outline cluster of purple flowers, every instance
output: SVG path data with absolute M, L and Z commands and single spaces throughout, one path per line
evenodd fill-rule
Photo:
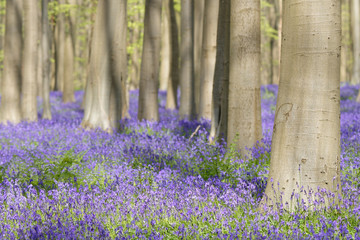
M 242 160 L 237 152 L 221 143 L 212 145 L 207 142 L 209 122 L 180 120 L 177 111 L 164 110 L 166 92 L 159 92 L 160 108 L 160 122 L 136 121 L 138 92 L 132 92 L 130 99 L 130 118 L 121 122 L 121 130 L 111 135 L 99 130 L 87 131 L 79 127 L 84 113 L 80 108 L 83 92 L 76 92 L 75 103 L 61 104 L 61 94 L 55 91 L 51 95 L 53 120 L 40 120 L 35 123 L 21 123 L 17 125 L 0 125 L 0 239 L 360 239 L 360 105 L 354 101 L 359 87 L 346 85 L 341 88 L 342 178 L 343 197 L 341 206 L 333 206 L 325 210 L 305 211 L 305 206 L 292 214 L 286 211 L 263 213 L 258 212 L 257 208 L 266 184 L 271 146 L 271 138 L 277 91 L 277 86 L 262 87 L 262 113 L 264 136 L 263 143 L 253 149 L 253 159 L 249 161 Z M 199 125 L 201 129 L 190 138 Z

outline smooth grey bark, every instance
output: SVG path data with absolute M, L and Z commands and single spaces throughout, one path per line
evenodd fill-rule
M 360 1 L 358 0 L 352 0 L 351 10 L 352 32 L 353 52 L 353 69 L 351 79 L 351 83 L 354 84 L 359 84 L 360 82 Z
M 180 55 L 181 59 L 180 74 L 180 89 L 181 93 L 180 98 L 180 106 L 179 113 L 181 118 L 187 118 L 192 119 L 195 115 L 195 98 L 194 91 L 195 87 L 194 76 L 194 17 L 194 0 L 181 0 L 181 46 Z
M 37 71 L 36 83 L 37 85 L 36 92 L 37 90 L 37 96 L 43 99 L 43 90 L 42 92 L 43 87 L 42 68 L 43 70 L 42 61 L 42 48 L 41 43 L 42 33 L 42 10 L 39 10 L 38 13 L 38 44 Z
M 217 51 L 216 50 L 217 33 L 219 8 L 219 0 L 214 0 L 210 1 L 205 1 L 205 7 L 203 31 L 202 56 L 201 57 L 200 82 L 200 89 L 199 112 L 198 118 L 211 119 L 211 110 L 212 94 L 214 75 L 216 56 Z
M 228 144 L 235 144 L 244 156 L 249 153 L 246 149 L 254 146 L 262 137 L 260 85 L 260 68 L 261 64 L 260 55 L 260 0 L 246 1 L 248 0 L 231 0 L 230 43 L 230 58 L 229 81 L 229 98 L 228 121 L 228 131 L 227 140 Z
M 5 124 L 8 122 L 13 123 L 17 123 L 21 121 L 20 93 L 21 85 L 21 70 L 22 48 L 22 0 L 7 0 L 6 3 L 5 31 L 4 54 L 4 67 L 3 78 L 1 82 L 1 93 L 2 91 L 0 110 L 0 122 Z
M 37 93 L 36 89 L 37 77 L 38 47 L 38 35 L 39 31 L 38 26 L 38 11 L 37 0 L 28 0 L 23 2 L 24 12 L 24 43 L 22 67 L 22 99 L 21 104 L 22 116 L 23 120 L 30 121 L 37 121 L 38 118 L 37 113 Z
M 273 76 L 272 80 L 272 84 L 279 84 L 280 76 L 280 67 L 281 47 L 281 42 L 282 26 L 282 22 L 283 16 L 282 18 L 283 6 L 283 1 L 281 0 L 275 0 L 274 3 L 276 11 L 276 28 L 278 32 L 278 38 L 277 40 L 272 42 L 273 47 L 272 48 L 272 60 L 273 58 L 272 64 L 273 68 L 272 72 L 273 72 L 272 76 Z
M 55 61 L 56 67 L 56 73 L 54 90 L 57 91 L 63 91 L 64 80 L 65 68 L 65 43 L 66 39 L 65 30 L 65 15 L 62 11 L 58 14 L 57 21 L 55 38 L 56 46 L 56 57 Z M 65 0 L 58 0 L 60 6 L 64 4 L 65 4 Z
M 51 119 L 52 117 L 51 113 L 50 98 L 50 66 L 51 68 L 50 59 L 50 50 L 51 52 L 50 45 L 51 42 L 50 31 L 48 12 L 48 8 L 49 0 L 42 0 L 42 6 L 41 11 L 42 9 L 41 19 L 42 29 L 41 40 L 42 68 L 42 85 L 43 107 L 43 112 L 42 119 Z
M 177 102 L 177 95 L 178 97 L 177 91 L 179 83 L 179 47 L 178 32 L 178 28 L 176 20 L 176 15 L 174 7 L 174 2 L 173 0 L 169 0 L 170 20 L 170 29 L 171 27 L 170 42 L 171 55 L 170 62 L 171 60 L 170 69 L 170 78 L 168 84 L 167 92 L 166 109 L 176 109 L 178 105 Z
M 139 98 L 138 119 L 141 120 L 145 119 L 151 121 L 159 121 L 158 98 L 158 85 L 160 54 L 161 32 L 161 14 L 162 0 L 146 0 L 145 5 L 144 32 L 143 49 L 141 65 L 140 79 Z
M 64 55 L 64 63 L 63 86 L 63 95 L 62 99 L 64 103 L 70 102 L 74 102 L 74 75 L 75 55 L 76 33 L 76 18 L 74 9 L 71 9 L 68 13 L 65 19 L 65 32 Z M 67 4 L 72 4 L 70 5 L 76 6 L 76 0 L 67 0 Z
M 106 1 L 99 1 L 96 16 L 93 37 L 91 44 L 92 51 L 90 57 L 90 63 L 88 79 L 86 86 L 84 113 L 84 118 L 81 125 L 86 128 L 100 128 L 106 131 L 111 132 L 119 126 L 119 122 L 122 116 L 123 108 L 127 104 L 123 102 L 123 96 L 126 89 L 122 88 L 122 82 L 126 77 L 127 71 L 126 62 L 126 32 L 127 28 L 126 21 L 126 0 L 110 0 Z
M 42 0 L 42 30 L 41 43 L 42 65 L 42 85 L 43 107 L 43 112 L 42 119 L 50 119 L 52 118 L 50 102 L 50 65 L 51 67 L 50 60 L 50 45 L 51 41 L 50 34 L 50 29 L 48 15 L 48 4 L 49 0 Z
M 134 48 L 132 53 L 130 57 L 131 61 L 129 69 L 129 75 L 130 89 L 138 89 L 139 87 L 140 72 L 141 62 L 141 48 L 142 48 L 141 44 L 139 44 L 140 46 Z M 140 42 L 141 35 L 142 33 L 139 26 L 133 26 L 135 27 L 129 29 L 130 31 L 130 44 L 132 44 Z M 129 21 L 140 22 L 144 17 L 140 11 Z M 141 4 L 139 3 L 134 3 L 137 4 Z
M 341 12 L 340 1 L 334 0 L 325 0 L 323 1 L 301 1 L 294 4 L 290 1 L 284 1 L 281 64 L 281 72 L 273 132 L 271 157 L 268 181 L 264 196 L 260 205 L 261 209 L 266 210 L 265 204 L 276 209 L 281 203 L 286 210 L 294 211 L 304 202 L 307 207 L 312 208 L 310 201 L 319 200 L 316 196 L 319 188 L 335 193 L 335 202 L 341 193 L 340 168 L 340 60 L 341 38 Z M 328 206 L 332 199 L 321 190 L 320 197 L 324 197 L 325 202 L 321 206 Z M 314 192 L 310 195 L 310 191 Z
M 205 4 L 205 0 L 194 0 L 194 17 L 193 15 L 194 21 L 194 26 L 193 24 L 194 30 L 194 96 L 195 108 L 194 113 L 197 114 L 199 113 L 200 101 L 200 87 L 201 65 L 202 48 L 203 36 L 204 14 Z
M 212 105 L 211 126 L 209 138 L 210 142 L 216 141 L 222 139 L 227 139 L 228 104 L 229 80 L 229 66 L 230 44 L 230 1 L 226 0 L 220 0 L 218 21 L 217 36 L 217 47 L 216 60 L 212 93 Z
M 161 59 L 160 64 L 159 85 L 159 89 L 162 90 L 166 90 L 167 88 L 170 77 L 171 62 L 170 57 L 171 59 L 171 51 L 170 38 L 171 32 L 170 21 L 171 21 L 169 5 L 169 0 L 167 0 L 162 2 L 163 4 L 163 12 L 161 20 Z

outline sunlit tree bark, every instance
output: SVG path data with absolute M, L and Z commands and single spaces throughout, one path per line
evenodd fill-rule
M 37 121 L 38 118 L 37 113 L 37 73 L 38 51 L 38 35 L 39 31 L 38 24 L 38 11 L 37 0 L 28 0 L 24 2 L 24 44 L 22 64 L 22 99 L 21 103 L 22 117 L 24 120 L 31 121 Z
M 280 83 L 273 131 L 271 159 L 268 181 L 264 197 L 260 206 L 264 209 L 264 203 L 274 207 L 280 204 L 290 210 L 296 210 L 298 201 L 306 200 L 304 204 L 308 204 L 308 197 L 313 200 L 315 194 L 306 196 L 310 188 L 316 193 L 318 188 L 323 188 L 332 192 L 337 196 L 341 193 L 340 174 L 340 61 L 341 35 L 341 15 L 340 0 L 325 0 L 323 1 L 300 1 L 295 4 L 291 1 L 284 1 L 283 24 Z M 326 206 L 330 200 L 325 196 Z
M 159 89 L 162 90 L 166 90 L 167 88 L 170 76 L 171 60 L 170 61 L 171 55 L 170 35 L 171 33 L 170 21 L 170 17 L 169 0 L 167 0 L 162 2 L 163 4 L 163 12 L 161 20 L 161 62 L 160 66 L 159 83 Z
M 158 100 L 158 83 L 159 71 L 160 53 L 161 31 L 161 14 L 162 0 L 147 0 L 145 4 L 144 33 L 143 51 L 142 56 L 140 79 L 139 99 L 138 118 L 140 120 L 147 119 L 145 120 L 159 121 Z
M 359 84 L 360 82 L 360 1 L 358 0 L 352 0 L 351 10 L 352 30 L 353 51 L 353 70 L 351 78 L 351 83 L 355 84 Z
M 213 0 L 211 1 L 205 1 L 205 6 L 204 21 L 203 32 L 202 55 L 201 59 L 200 80 L 200 90 L 199 113 L 199 118 L 211 119 L 211 110 L 212 94 L 214 74 L 216 57 L 217 24 L 218 20 L 219 8 L 219 0 Z
M 237 147 L 243 154 L 247 153 L 246 148 L 252 147 L 262 137 L 261 114 L 260 83 L 260 0 L 253 1 L 241 0 L 231 0 L 230 42 L 229 98 L 228 121 L 228 143 L 235 143 Z
M 6 3 L 5 35 L 4 52 L 4 67 L 3 78 L 1 82 L 1 98 L 0 115 L 1 123 L 7 123 L 8 121 L 12 123 L 17 123 L 21 121 L 20 95 L 21 83 L 21 70 L 22 48 L 22 0 L 7 0 Z
M 86 128 L 100 128 L 107 131 L 112 132 L 114 128 L 118 128 L 120 119 L 126 105 L 123 101 L 123 96 L 126 89 L 122 88 L 122 82 L 126 77 L 127 71 L 126 62 L 126 0 L 110 0 L 106 1 L 99 1 L 96 15 L 93 39 L 91 43 L 92 50 L 90 58 L 89 78 L 86 87 L 84 115 L 82 126 Z

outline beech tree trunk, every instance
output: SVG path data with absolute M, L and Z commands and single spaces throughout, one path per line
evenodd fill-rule
M 158 100 L 158 84 L 159 70 L 160 54 L 161 32 L 161 14 L 162 0 L 146 0 L 145 7 L 144 30 L 144 37 L 142 59 L 141 64 L 140 81 L 139 98 L 138 119 L 141 120 L 145 119 L 151 121 L 159 121 Z
M 38 31 L 39 33 L 38 24 L 38 11 L 37 0 L 28 0 L 24 2 L 24 44 L 22 68 L 22 100 L 21 104 L 22 110 L 22 116 L 24 120 L 29 121 L 37 121 L 38 118 L 37 113 L 37 80 L 38 44 Z
M 354 84 L 359 84 L 360 82 L 360 1 L 358 0 L 352 0 L 351 12 L 351 16 L 352 24 L 351 23 L 352 28 L 352 32 L 353 52 L 353 70 L 351 78 L 351 83 Z
M 193 15 L 194 21 L 193 27 L 194 31 L 194 64 L 194 96 L 195 106 L 194 113 L 197 114 L 199 113 L 200 103 L 200 91 L 201 79 L 200 81 L 201 75 L 201 60 L 202 52 L 203 34 L 204 16 L 205 4 L 205 0 L 194 0 L 194 17 Z
M 43 81 L 42 74 L 43 70 L 42 61 L 42 47 L 41 42 L 42 34 L 42 12 L 40 9 L 38 12 L 38 41 L 37 68 L 36 84 L 37 84 L 36 90 L 37 92 L 37 96 L 43 99 L 43 90 L 42 92 L 43 86 Z
M 163 1 L 163 10 L 161 26 L 161 58 L 160 71 L 159 84 L 160 82 L 159 89 L 162 90 L 166 90 L 167 88 L 170 76 L 171 62 L 170 60 L 171 56 L 170 33 L 171 35 L 170 18 L 169 0 L 165 0 L 167 1 Z
M 249 1 L 245 0 L 231 0 L 230 47 L 229 94 L 228 125 L 228 144 L 235 143 L 240 151 L 244 154 L 247 154 L 246 148 L 254 146 L 262 137 L 261 112 L 260 85 L 260 67 L 261 63 L 260 56 L 260 0 Z
M 226 140 L 227 138 L 228 105 L 229 77 L 229 57 L 230 53 L 229 49 L 230 45 L 230 0 L 221 0 L 219 7 L 218 25 L 217 32 L 217 47 L 216 60 L 213 85 L 212 102 L 211 129 L 209 138 L 210 142 L 218 140 L 222 138 Z
M 64 103 L 70 102 L 74 102 L 74 76 L 75 54 L 76 32 L 76 18 L 75 14 L 74 9 L 71 9 L 65 19 L 65 41 L 64 58 L 63 91 L 63 99 L 62 99 Z M 76 0 L 68 0 L 67 3 L 76 6 Z
M 216 46 L 218 21 L 219 7 L 219 0 L 214 0 L 210 1 L 205 1 L 205 6 L 204 21 L 203 32 L 202 55 L 201 59 L 200 80 L 200 85 L 199 118 L 211 119 L 211 110 L 212 94 L 214 75 L 215 66 L 216 58 Z
M 260 207 L 264 209 L 264 204 L 274 207 L 282 203 L 285 208 L 294 212 L 303 199 L 308 205 L 308 197 L 312 200 L 316 199 L 315 194 L 318 188 L 325 189 L 334 193 L 336 197 L 341 194 L 340 171 L 340 61 L 341 35 L 341 12 L 340 1 L 334 0 L 325 0 L 323 1 L 302 1 L 295 4 L 290 1 L 284 1 L 282 45 L 281 62 L 282 63 L 280 81 L 273 132 L 270 168 L 267 186 Z M 320 193 L 325 199 L 325 206 L 332 200 Z M 314 191 L 313 196 L 306 195 L 310 189 Z
M 130 57 L 131 57 L 131 61 L 129 69 L 130 81 L 130 89 L 138 89 L 139 87 L 140 74 L 141 56 L 141 43 L 139 47 L 137 44 L 134 45 L 137 46 L 133 48 L 133 51 Z M 139 42 L 141 37 L 141 32 L 138 25 L 137 27 L 136 24 L 134 27 L 130 29 L 130 43 L 132 44 Z M 134 22 L 138 22 L 142 20 L 144 18 L 143 17 L 139 10 L 138 14 L 135 15 L 133 20 Z M 135 4 L 139 4 L 141 3 L 137 3 Z
M 98 1 L 98 7 L 96 15 L 93 37 L 91 44 L 92 51 L 90 57 L 89 77 L 86 86 L 84 113 L 84 118 L 81 126 L 88 128 L 100 128 L 111 133 L 114 128 L 118 128 L 120 119 L 126 105 L 123 100 L 123 95 L 126 95 L 125 90 L 122 86 L 122 82 L 126 77 L 127 72 L 126 59 L 126 32 L 127 28 L 126 21 L 126 10 L 127 0 L 110 0 L 106 1 Z
M 170 46 L 171 52 L 170 50 L 171 55 L 170 62 L 170 76 L 168 84 L 167 91 L 166 109 L 176 109 L 178 104 L 177 103 L 177 95 L 178 97 L 177 91 L 179 83 L 179 47 L 178 32 L 178 28 L 176 19 L 176 15 L 174 7 L 174 0 L 169 0 L 170 20 Z
M 42 0 L 42 35 L 41 42 L 42 64 L 42 85 L 43 107 L 43 112 L 42 119 L 51 119 L 52 117 L 51 113 L 50 98 L 50 65 L 51 67 L 50 60 L 50 50 L 51 52 L 50 45 L 51 41 L 50 34 L 50 29 L 48 15 L 48 0 Z
M 63 91 L 64 80 L 65 68 L 65 43 L 66 39 L 65 30 L 65 18 L 64 13 L 60 12 L 58 15 L 57 19 L 56 32 L 56 60 L 55 58 L 56 69 L 55 86 L 54 90 L 57 91 Z M 65 0 L 58 0 L 60 6 L 64 4 L 65 4 Z
M 7 0 L 6 3 L 5 35 L 4 50 L 4 65 L 3 78 L 1 82 L 1 92 L 0 121 L 5 124 L 8 122 L 13 123 L 17 123 L 21 121 L 20 95 L 21 83 L 21 70 L 22 48 L 22 0 Z
M 193 29 L 194 25 L 194 0 L 181 0 L 181 56 L 180 79 L 180 88 L 181 92 L 180 99 L 180 106 L 179 113 L 182 118 L 187 118 L 192 119 L 195 115 L 195 99 L 194 90 L 195 86 L 194 77 L 194 33 Z

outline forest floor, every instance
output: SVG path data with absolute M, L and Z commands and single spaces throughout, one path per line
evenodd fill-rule
M 35 123 L 21 123 L 17 125 L 0 125 L 0 239 L 360 239 L 360 103 L 355 102 L 359 87 L 344 85 L 341 89 L 341 175 L 343 196 L 341 206 L 334 206 L 324 209 L 321 202 L 313 203 L 314 211 L 306 211 L 307 204 L 296 203 L 299 209 L 292 213 L 282 209 L 278 212 L 264 214 L 257 212 L 257 206 L 264 192 L 268 173 L 272 128 L 275 110 L 277 87 L 270 85 L 262 88 L 262 104 L 263 138 L 262 143 L 252 149 L 252 158 L 244 161 L 232 146 L 227 147 L 223 144 L 209 144 L 207 140 L 210 125 L 208 121 L 194 121 L 180 120 L 177 111 L 165 110 L 166 92 L 159 92 L 160 122 L 137 122 L 137 90 L 130 94 L 130 118 L 121 122 L 121 131 L 111 135 L 100 130 L 88 131 L 79 127 L 84 113 L 80 108 L 83 92 L 75 92 L 76 103 L 66 104 L 61 103 L 61 93 L 51 92 L 51 100 L 53 120 L 40 120 Z M 39 108 L 39 120 L 43 110 Z

